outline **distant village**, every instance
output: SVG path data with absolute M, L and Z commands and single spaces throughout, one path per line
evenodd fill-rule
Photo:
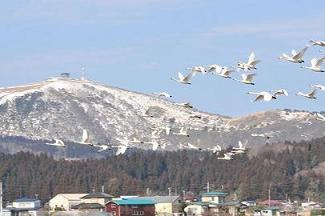
M 51 198 L 48 202 L 42 203 L 40 199 L 35 198 L 25 197 L 16 199 L 11 203 L 7 203 L 4 207 L 0 206 L 0 216 L 44 216 L 48 215 L 55 216 L 67 216 L 71 215 L 76 216 L 154 216 L 210 216 L 214 215 L 235 216 L 242 216 L 246 215 L 253 216 L 286 216 L 302 216 L 325 215 L 325 204 L 314 202 L 310 200 L 303 202 L 292 202 L 289 200 L 273 200 L 270 198 L 266 200 L 234 200 L 228 199 L 228 193 L 223 191 L 209 191 L 196 195 L 193 193 L 184 191 L 182 195 L 172 195 L 170 190 L 169 195 L 161 196 L 143 196 L 123 195 L 115 197 L 102 191 L 102 192 L 94 191 L 88 194 L 82 193 L 60 193 Z

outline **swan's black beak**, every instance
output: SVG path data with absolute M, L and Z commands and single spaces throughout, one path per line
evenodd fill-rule
M 277 99 L 276 96 L 272 96 L 272 99 Z

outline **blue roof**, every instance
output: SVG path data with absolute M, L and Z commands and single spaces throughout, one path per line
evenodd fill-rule
M 152 205 L 156 204 L 153 200 L 149 199 L 133 199 L 129 198 L 131 199 L 123 199 L 110 201 L 113 202 L 119 205 Z
M 214 191 L 216 192 L 207 192 L 202 194 L 202 196 L 225 196 L 228 194 L 224 192 Z

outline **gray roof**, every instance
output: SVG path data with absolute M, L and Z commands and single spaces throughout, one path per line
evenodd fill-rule
M 161 203 L 172 203 L 176 201 L 179 197 L 180 196 L 144 196 L 146 197 L 141 197 L 131 198 L 134 199 L 149 199 L 154 201 L 154 202 L 158 204 Z
M 102 209 L 106 208 L 102 205 L 98 203 L 81 203 L 77 205 L 70 207 L 73 209 Z
M 39 199 L 31 198 L 23 197 L 25 198 L 20 198 L 13 201 L 15 202 L 32 202 L 39 201 Z
M 85 199 L 98 198 L 113 198 L 113 197 L 112 195 L 101 192 L 92 192 L 94 193 L 90 193 L 82 197 L 81 198 L 81 199 Z

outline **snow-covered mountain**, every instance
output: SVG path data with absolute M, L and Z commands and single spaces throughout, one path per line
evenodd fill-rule
M 248 140 L 248 145 L 254 148 L 259 147 L 268 142 L 309 139 L 325 136 L 325 122 L 318 119 L 314 113 L 278 110 L 256 113 L 238 118 L 233 118 L 201 112 L 157 96 L 137 93 L 114 87 L 107 86 L 86 80 L 59 77 L 32 84 L 0 89 L 0 150 L 11 153 L 19 151 L 48 152 L 56 156 L 75 157 L 96 157 L 102 155 L 109 154 L 111 148 L 98 152 L 99 147 L 86 145 L 81 142 L 83 130 L 88 130 L 90 143 L 97 145 L 110 145 L 114 151 L 115 146 L 127 146 L 131 148 L 166 150 L 174 150 L 188 148 L 212 149 L 217 144 L 224 147 L 237 145 L 238 140 Z M 54 142 L 54 138 L 62 140 L 67 144 L 66 148 L 46 145 L 45 143 Z

